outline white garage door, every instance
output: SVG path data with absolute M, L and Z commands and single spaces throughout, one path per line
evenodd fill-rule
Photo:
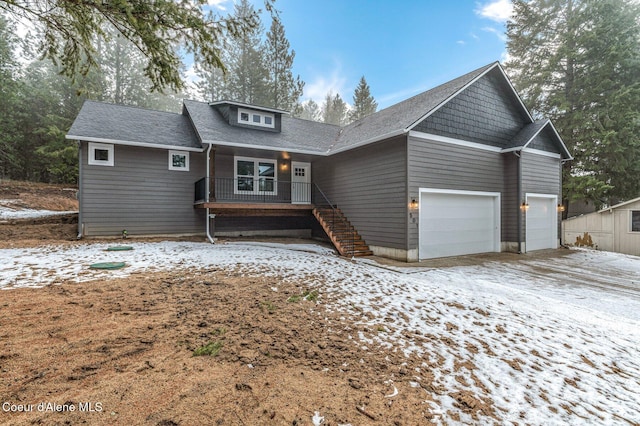
M 450 191 L 421 189 L 419 212 L 419 258 L 424 259 L 478 253 L 500 251 L 500 193 L 495 193 L 464 191 Z
M 557 248 L 558 235 L 557 226 L 557 196 L 549 194 L 532 194 L 528 193 L 526 196 L 526 201 L 529 206 L 526 212 L 526 252 L 543 249 Z

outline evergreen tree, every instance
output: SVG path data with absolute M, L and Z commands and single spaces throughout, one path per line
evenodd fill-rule
M 19 126 L 16 120 L 15 113 L 16 109 L 24 99 L 21 95 L 21 85 L 16 81 L 17 75 L 17 62 L 15 58 L 15 51 L 18 41 L 14 35 L 15 31 L 0 13 L 0 136 L 0 177 L 10 176 L 14 170 L 20 166 L 14 147 L 19 133 Z
M 640 181 L 636 177 L 640 171 L 640 45 L 640 5 L 632 0 L 514 0 L 514 15 L 507 25 L 507 46 L 510 59 L 506 65 L 518 90 L 535 115 L 543 115 L 551 118 L 575 158 L 571 164 L 565 165 L 563 172 L 563 189 L 565 201 L 582 198 L 593 200 L 597 205 L 610 204 L 640 195 Z
M 353 108 L 349 114 L 349 120 L 352 122 L 363 118 L 376 112 L 378 104 L 370 93 L 370 88 L 364 76 L 362 76 L 354 92 L 353 99 Z
M 293 62 L 295 57 L 295 51 L 290 50 L 290 44 L 285 35 L 285 31 L 281 22 L 277 19 L 273 19 L 270 30 L 267 34 L 265 45 L 265 56 L 266 66 L 268 70 L 268 89 L 270 101 L 267 105 L 271 107 L 288 111 L 292 111 L 295 107 L 299 98 L 302 94 L 304 85 L 299 76 L 294 79 L 292 71 Z
M 268 71 L 265 64 L 265 59 L 260 40 L 263 30 L 262 23 L 257 16 L 253 28 L 240 36 L 229 40 L 229 53 L 227 89 L 229 95 L 232 100 L 246 103 L 266 106 L 270 104 L 268 89 L 267 85 Z M 242 0 L 235 5 L 234 15 L 237 20 L 246 20 L 255 15 L 255 10 L 248 0 Z
M 181 44 L 186 52 L 197 54 L 203 61 L 211 66 L 224 68 L 217 47 L 219 41 L 228 35 L 240 35 L 255 28 L 258 15 L 255 11 L 240 18 L 233 16 L 222 18 L 211 13 L 205 14 L 202 9 L 204 1 L 159 1 L 137 0 L 102 1 L 50 0 L 46 1 L 14 0 L 0 0 L 0 9 L 19 19 L 38 23 L 43 27 L 42 54 L 61 66 L 61 72 L 74 79 L 80 74 L 84 75 L 97 65 L 96 56 L 98 52 L 93 41 L 104 36 L 103 24 L 111 25 L 125 38 L 133 42 L 146 57 L 144 72 L 152 83 L 152 89 L 157 90 L 167 87 L 178 90 L 184 87 L 180 72 L 181 62 L 179 52 L 174 49 L 175 44 Z M 265 0 L 265 8 L 272 13 L 272 0 Z
M 326 96 L 324 101 L 322 117 L 324 122 L 341 126 L 346 124 L 348 116 L 348 107 L 337 92 L 334 96 L 330 91 Z
M 314 101 L 311 99 L 301 104 L 301 109 L 294 114 L 297 117 L 308 120 L 317 121 L 322 121 L 322 114 L 320 106 Z

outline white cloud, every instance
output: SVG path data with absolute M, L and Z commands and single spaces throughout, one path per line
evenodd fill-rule
M 488 32 L 496 35 L 501 41 L 506 42 L 507 40 L 506 34 L 505 34 L 504 30 L 499 30 L 495 28 L 491 27 L 486 27 L 482 28 L 482 31 Z
M 227 10 L 226 6 L 224 4 L 229 2 L 229 0 L 207 0 L 207 4 L 215 8 L 223 11 Z
M 310 81 L 305 83 L 303 98 L 306 100 L 312 99 L 320 105 L 324 100 L 325 96 L 330 92 L 334 94 L 338 93 L 346 103 L 350 99 L 345 98 L 346 86 L 346 80 L 340 63 L 336 61 L 333 68 L 328 75 L 317 75 Z
M 467 43 L 463 40 L 459 40 L 455 42 L 460 45 L 464 45 Z
M 486 3 L 479 4 L 475 12 L 480 16 L 497 22 L 504 23 L 512 16 L 513 12 L 513 6 L 510 0 L 493 0 Z

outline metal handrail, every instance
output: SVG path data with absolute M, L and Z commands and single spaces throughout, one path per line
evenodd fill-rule
M 266 178 L 229 178 L 213 177 L 209 178 L 209 184 L 210 198 L 206 195 L 207 179 L 206 177 L 195 182 L 194 203 L 204 202 L 209 199 L 219 202 L 268 203 L 288 203 L 297 202 L 302 203 L 311 202 L 311 192 L 312 188 L 310 183 L 284 181 Z
M 312 183 L 316 193 L 320 195 L 320 200 L 318 196 L 313 197 L 314 206 L 327 206 L 331 207 L 331 222 L 329 228 L 331 232 L 336 233 L 336 225 L 342 225 L 348 234 L 349 238 L 346 240 L 351 242 L 349 255 L 355 255 L 355 230 L 342 214 L 337 211 L 337 206 L 332 203 L 316 183 Z

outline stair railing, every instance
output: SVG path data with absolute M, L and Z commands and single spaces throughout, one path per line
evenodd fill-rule
M 329 225 L 329 229 L 334 235 L 338 235 L 340 225 L 344 230 L 348 237 L 346 241 L 350 243 L 350 249 L 345 251 L 353 257 L 355 254 L 355 230 L 346 219 L 337 209 L 337 205 L 333 204 L 315 182 L 313 184 L 314 190 L 313 199 L 313 203 L 316 207 L 325 208 L 329 207 L 331 210 L 331 220 Z M 342 239 L 335 238 L 340 240 L 341 246 L 345 249 L 342 243 Z M 325 224 L 328 218 L 325 218 Z

